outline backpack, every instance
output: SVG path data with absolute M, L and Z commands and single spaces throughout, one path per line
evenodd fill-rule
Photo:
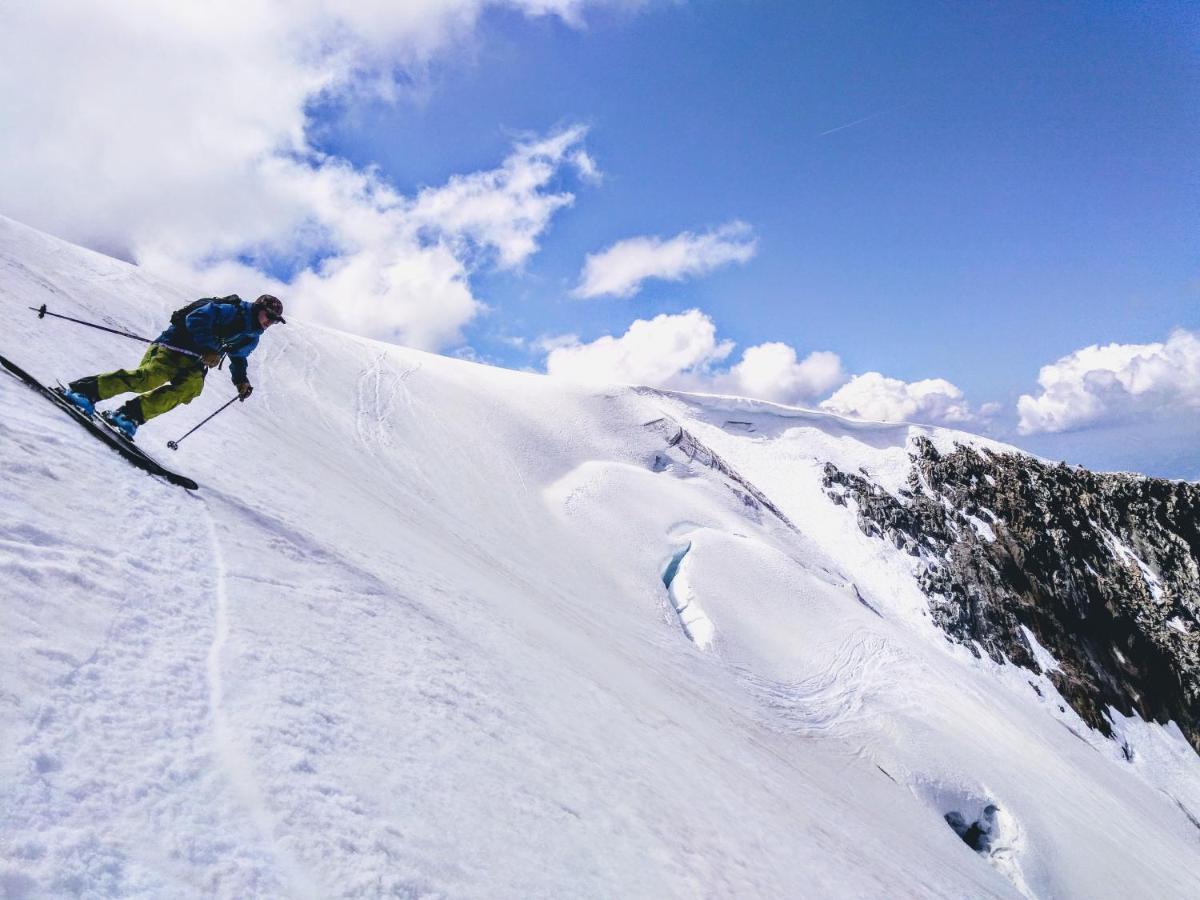
M 209 303 L 232 305 L 240 304 L 243 300 L 235 294 L 220 298 L 205 298 L 194 301 L 173 312 L 170 317 L 170 323 L 175 328 L 186 333 L 186 317 L 195 310 Z

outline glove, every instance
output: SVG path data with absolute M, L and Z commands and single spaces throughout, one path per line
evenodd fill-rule
M 221 359 L 221 355 L 215 351 L 204 351 L 201 355 L 201 362 L 208 368 L 215 368 L 219 366 Z
M 236 383 L 240 403 L 243 402 L 251 395 L 253 388 L 251 384 L 247 382 Z

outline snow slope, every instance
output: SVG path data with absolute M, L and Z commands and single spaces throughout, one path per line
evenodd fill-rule
M 749 401 L 579 386 L 407 350 L 296 322 L 269 331 L 250 363 L 256 391 L 171 452 L 164 447 L 232 394 L 225 372 L 213 373 L 202 398 L 143 427 L 138 442 L 202 484 L 194 495 L 138 472 L 13 378 L 0 374 L 0 896 L 903 897 L 1193 897 L 1200 894 L 1200 763 L 1175 728 L 1124 723 L 1134 762 L 1060 706 L 1046 678 L 977 660 L 930 625 L 908 558 L 858 531 L 853 513 L 828 501 L 819 484 L 823 461 L 901 484 L 913 433 L 948 446 L 963 435 L 913 426 L 876 426 Z M 67 379 L 135 362 L 137 344 L 27 312 L 33 305 L 150 334 L 196 292 L 0 218 L 0 352 L 45 380 Z M 991 848 L 975 853 L 945 822 L 947 812 L 978 820 L 994 804 Z M 667 444 L 679 427 L 721 457 L 740 482 Z

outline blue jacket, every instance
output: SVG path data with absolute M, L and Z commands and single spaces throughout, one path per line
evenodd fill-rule
M 230 374 L 235 384 L 247 381 L 247 357 L 257 346 L 263 330 L 259 324 L 251 302 L 241 300 L 238 304 L 210 302 L 192 311 L 184 321 L 184 330 L 171 325 L 158 337 L 158 342 L 198 352 L 212 351 L 227 354 L 230 360 Z

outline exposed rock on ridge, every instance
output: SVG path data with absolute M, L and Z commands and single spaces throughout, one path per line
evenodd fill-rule
M 1122 474 L 1099 474 L 1062 464 L 1048 465 L 1022 454 L 1001 454 L 962 445 L 943 455 L 924 437 L 914 441 L 908 488 L 893 495 L 867 479 L 826 464 L 824 484 L 834 503 L 855 502 L 862 531 L 890 541 L 920 559 L 918 576 L 934 618 L 951 637 L 998 661 L 1009 661 L 1046 674 L 1083 719 L 1106 734 L 1112 734 L 1107 708 L 1161 722 L 1174 720 L 1200 753 L 1200 485 Z

